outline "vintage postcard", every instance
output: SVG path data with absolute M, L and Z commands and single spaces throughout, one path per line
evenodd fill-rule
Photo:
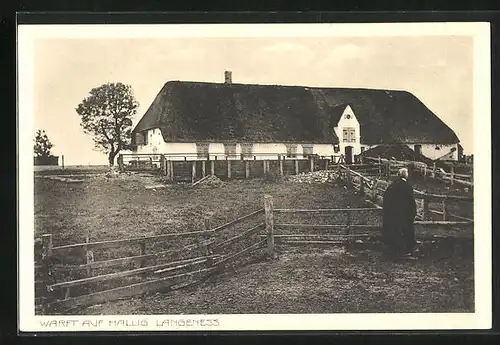
M 86 25 L 18 25 L 19 293 L 20 331 L 182 331 L 490 329 L 491 323 L 490 27 L 488 23 L 445 23 Z

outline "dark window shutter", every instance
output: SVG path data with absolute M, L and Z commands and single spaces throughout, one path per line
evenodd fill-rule
M 135 139 L 137 140 L 135 140 L 137 145 L 143 145 L 144 143 L 144 136 L 142 132 L 135 134 Z
M 304 156 L 308 156 L 313 155 L 313 145 L 303 145 L 303 154 Z
M 209 152 L 209 144 L 207 143 L 197 143 L 196 146 L 197 150 L 197 154 L 198 158 L 206 158 Z
M 252 157 L 253 148 L 253 144 L 249 143 L 251 144 L 245 143 L 247 144 L 241 144 L 241 148 L 243 157 L 250 158 Z
M 231 157 L 236 155 L 236 144 L 224 144 L 225 154 L 226 156 Z

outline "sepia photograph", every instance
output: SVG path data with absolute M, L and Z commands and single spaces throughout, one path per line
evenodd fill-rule
M 490 32 L 488 23 L 366 23 L 362 24 L 24 25 L 18 26 L 19 115 L 19 294 L 20 322 L 26 331 L 151 330 L 253 330 L 482 329 L 491 327 Z

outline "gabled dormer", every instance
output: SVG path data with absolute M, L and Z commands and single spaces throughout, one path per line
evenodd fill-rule
M 340 115 L 336 124 L 334 127 L 334 130 L 339 139 L 340 145 L 356 144 L 360 144 L 360 128 L 359 123 L 351 106 L 349 104 L 341 106 L 340 111 L 341 109 Z

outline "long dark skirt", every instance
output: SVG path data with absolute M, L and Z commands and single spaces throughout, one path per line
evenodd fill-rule
M 406 254 L 411 252 L 415 247 L 416 243 L 414 233 L 414 229 L 413 222 L 409 223 L 403 224 L 384 224 L 382 235 L 383 242 L 386 244 L 389 254 L 395 255 L 397 256 Z

